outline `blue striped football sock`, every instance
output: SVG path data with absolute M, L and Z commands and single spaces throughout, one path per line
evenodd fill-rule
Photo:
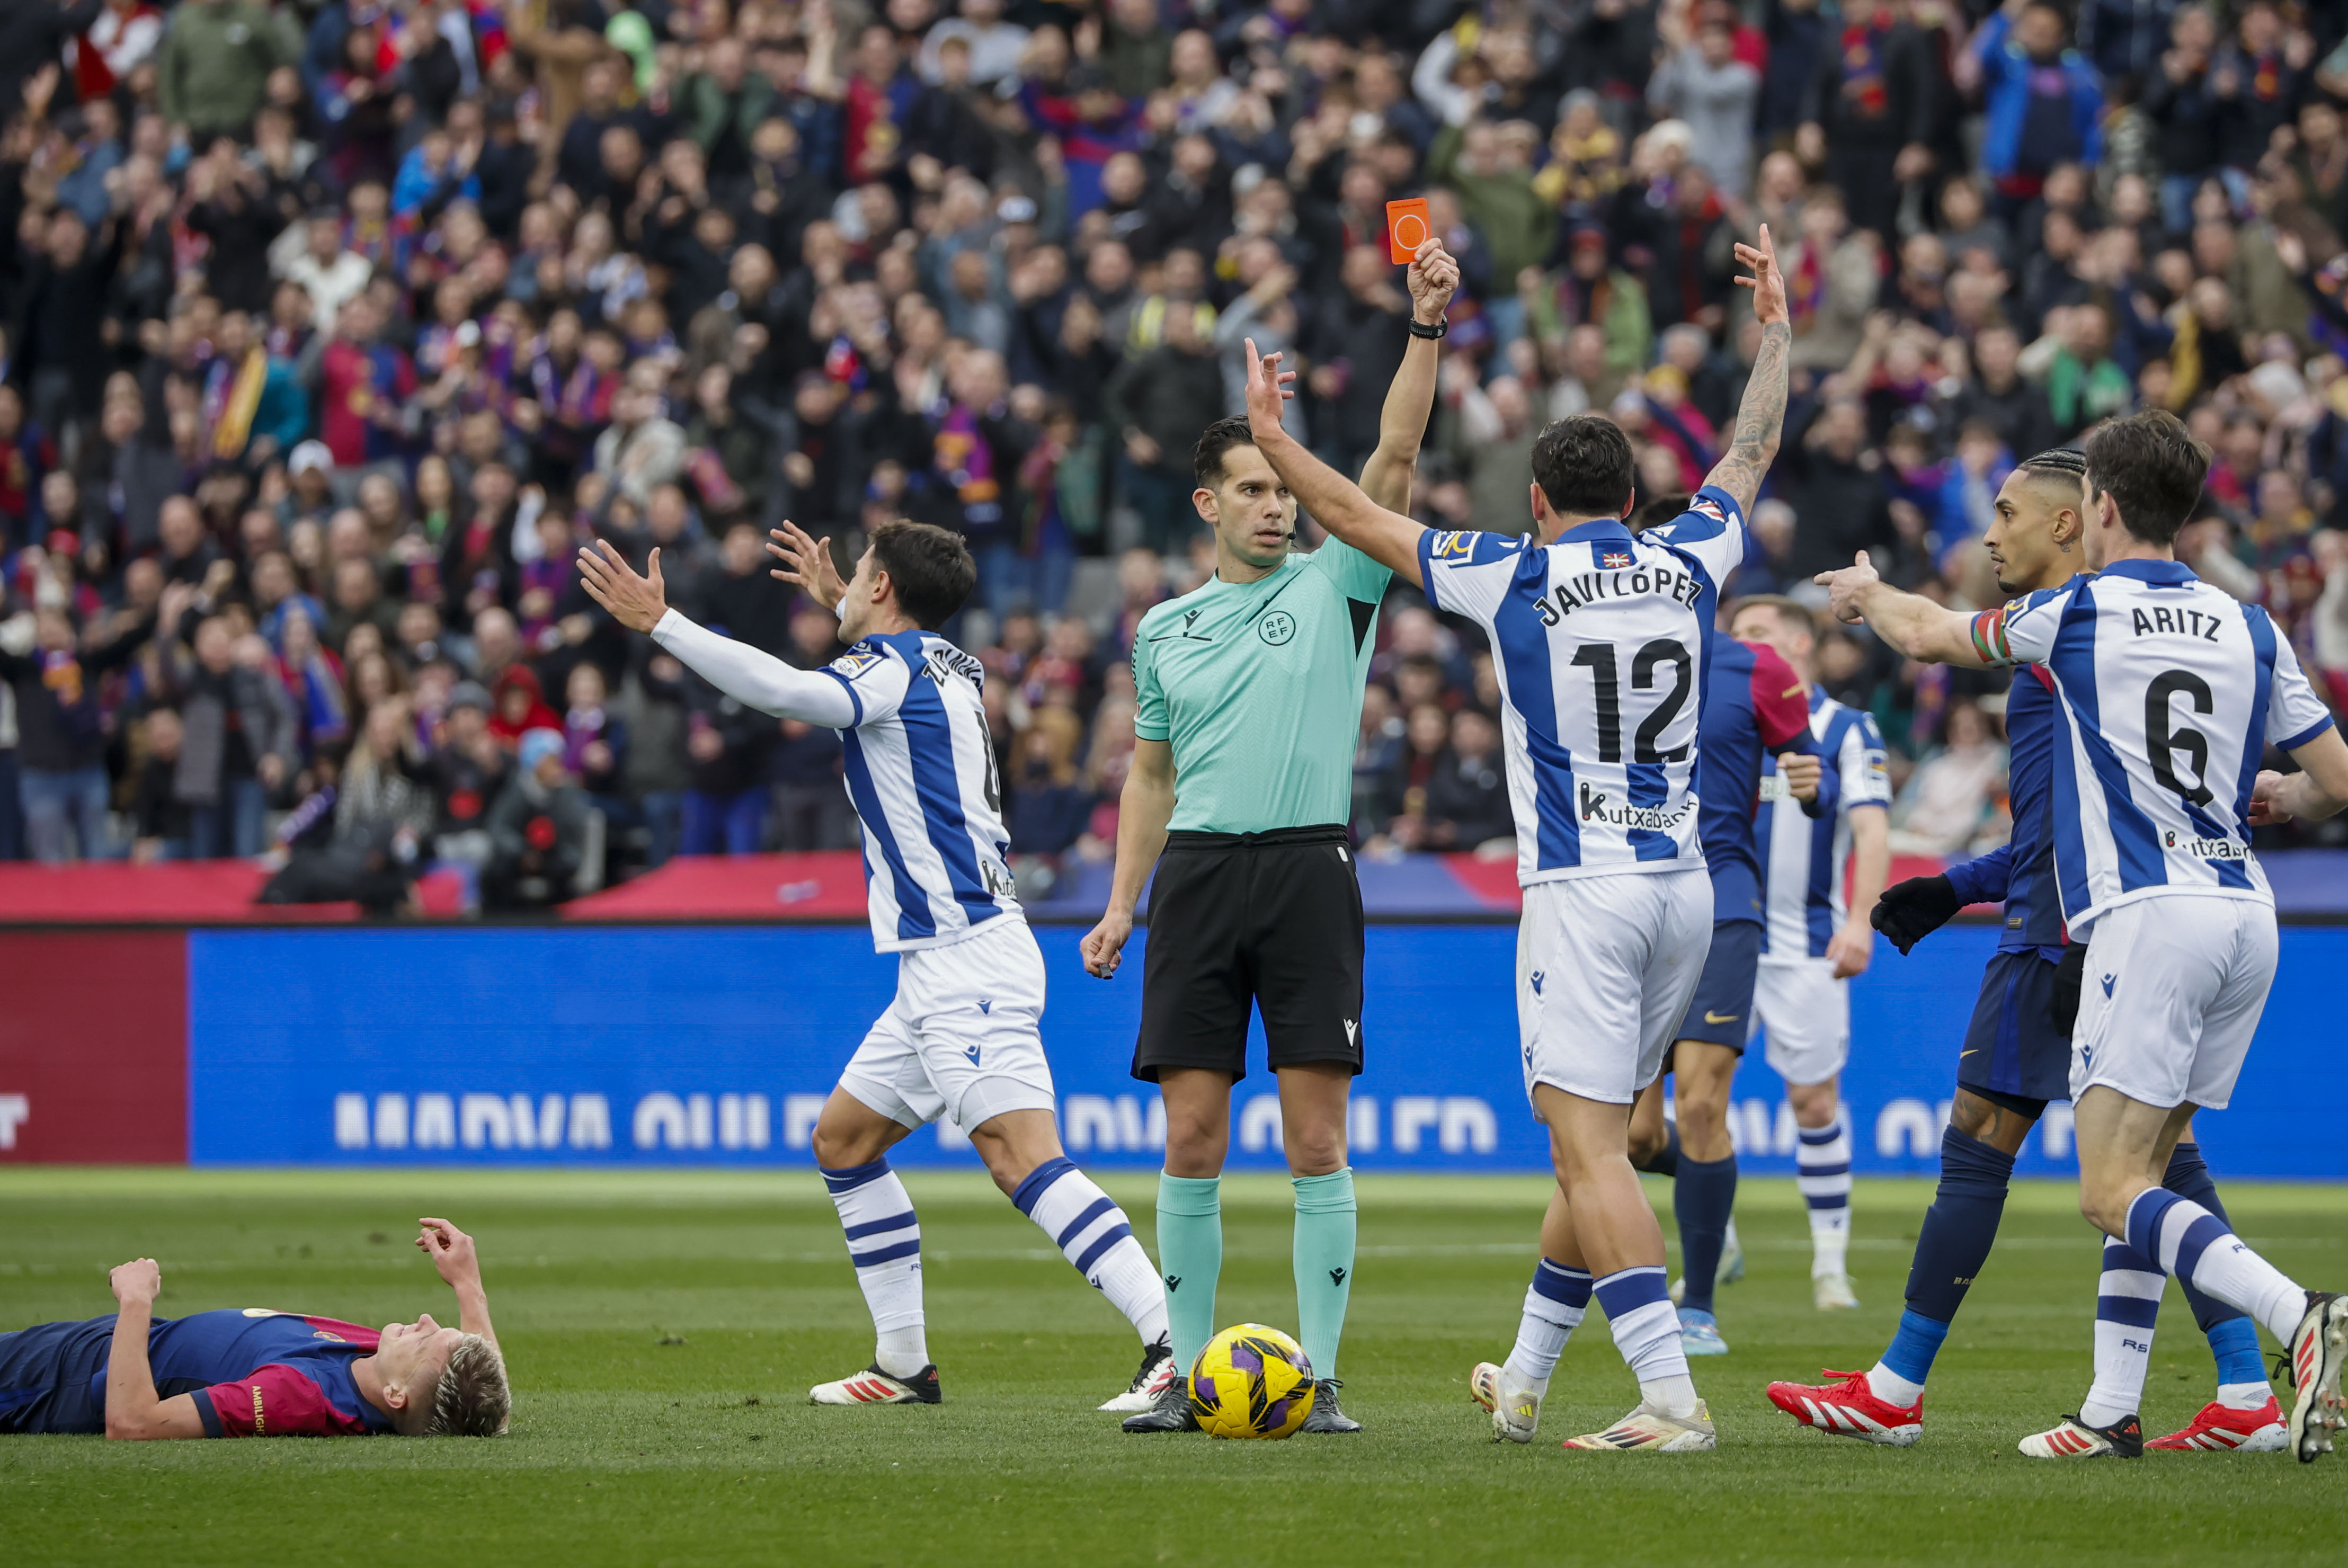
M 1013 1195 L 1014 1204 L 1050 1236 L 1070 1264 L 1131 1322 L 1146 1346 L 1168 1338 L 1168 1319 L 1163 1285 L 1119 1206 L 1063 1155 L 1045 1161 L 1022 1181 Z
M 2094 1331 L 2095 1381 L 2080 1408 L 2080 1418 L 2089 1426 L 2106 1428 L 2138 1412 L 2166 1276 L 2126 1242 L 2106 1239 Z
M 2273 1395 L 2259 1345 L 2256 1325 L 2239 1310 L 2216 1300 L 2190 1282 L 2180 1282 L 2198 1325 L 2206 1336 L 2217 1367 L 2218 1403 L 2237 1408 L 2261 1408 Z M 2177 1144 L 2164 1176 L 2163 1188 L 2201 1205 L 2230 1231 L 2230 1222 L 2219 1198 L 2217 1187 L 2196 1141 Z
M 2148 1188 L 2133 1199 L 2125 1220 L 2128 1245 L 2154 1266 L 2199 1288 L 2209 1296 L 2242 1310 L 2288 1346 L 2305 1311 L 2305 1291 L 2233 1235 L 2226 1224 L 2199 1204 L 2160 1188 Z
M 920 1266 L 920 1231 L 910 1196 L 884 1157 L 860 1167 L 820 1171 L 840 1218 L 850 1253 L 877 1331 L 876 1365 L 891 1377 L 909 1379 L 929 1364 Z
M 1797 1153 L 1797 1187 L 1807 1204 L 1814 1245 L 1813 1277 L 1846 1274 L 1851 1194 L 1850 1147 L 1845 1120 L 1838 1109 L 1833 1120 L 1822 1129 L 1799 1128 Z
M 1583 1322 L 1593 1291 L 1593 1277 L 1587 1270 L 1569 1267 L 1544 1258 L 1539 1263 L 1524 1303 L 1517 1341 L 1505 1363 L 1512 1380 L 1537 1394 L 1543 1394 L 1570 1335 Z

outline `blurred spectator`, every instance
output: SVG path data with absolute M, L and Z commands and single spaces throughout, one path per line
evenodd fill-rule
M 1525 528 L 1526 451 L 1548 419 L 1598 409 L 1624 424 L 1644 495 L 1684 492 L 1724 441 L 1756 344 L 1730 248 L 1767 222 L 1786 269 L 1797 336 L 1789 440 L 1753 512 L 1753 551 L 1724 590 L 1808 592 L 1808 575 L 1866 548 L 1894 579 L 1963 606 L 1998 596 L 1981 539 L 2005 468 L 2136 407 L 2173 407 L 2216 452 L 2207 500 L 2179 544 L 2197 573 L 2267 608 L 2333 691 L 2348 696 L 2348 52 L 2332 8 L 2155 4 L 1634 3 L 1448 12 L 1251 0 L 1210 12 L 1130 0 L 632 6 L 586 0 L 26 2 L 0 23 L 0 854 L 245 852 L 274 837 L 329 885 L 396 909 L 427 859 L 489 861 L 489 814 L 525 782 L 593 802 L 614 876 L 695 852 L 848 845 L 836 739 L 733 708 L 658 651 L 631 645 L 576 589 L 571 552 L 601 538 L 640 563 L 657 546 L 673 603 L 811 668 L 837 655 L 837 621 L 767 577 L 764 531 L 792 516 L 854 562 L 863 531 L 901 513 L 958 528 L 982 562 L 982 592 L 953 631 L 986 661 L 988 727 L 1033 887 L 1109 852 L 1131 738 L 1128 655 L 1139 614 L 1204 580 L 1189 452 L 1203 426 L 1237 407 L 1246 338 L 1297 373 L 1292 427 L 1335 464 L 1364 459 L 1406 339 L 1384 203 L 1416 195 L 1462 267 L 1412 510 L 1442 528 Z M 1488 652 L 1398 588 L 1377 624 L 1354 815 L 1365 844 L 1473 848 L 1483 720 L 1498 700 Z M 1861 634 L 1822 640 L 1821 683 L 1902 737 L 1951 738 L 1918 777 L 1950 792 L 1996 735 L 1983 685 L 1908 667 Z M 514 779 L 514 751 L 532 729 L 560 734 L 566 784 Z M 398 858 L 397 779 L 429 794 L 414 861 Z M 398 745 L 364 738 L 402 711 Z
M 570 898 L 586 851 L 589 805 L 565 763 L 565 743 L 561 731 L 536 727 L 522 737 L 514 772 L 489 812 L 487 826 L 493 850 L 480 877 L 484 906 L 496 911 L 543 907 Z

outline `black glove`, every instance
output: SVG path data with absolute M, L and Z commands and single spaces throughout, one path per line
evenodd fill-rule
M 2084 942 L 2074 942 L 2067 946 L 2058 964 L 2052 992 L 2051 1007 L 2052 1021 L 2056 1033 L 2066 1039 L 2072 1036 L 2080 1006 L 2087 948 Z
M 1914 945 L 1954 916 L 1962 907 L 1948 876 L 1944 874 L 1905 880 L 1884 890 L 1871 914 L 1871 924 L 1906 956 Z

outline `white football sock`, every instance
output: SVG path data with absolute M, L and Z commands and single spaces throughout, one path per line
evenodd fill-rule
M 2089 1426 L 2106 1428 L 2140 1410 L 2154 1329 L 2167 1278 L 2125 1242 L 2106 1239 L 2094 1329 L 2095 1381 L 2080 1408 L 2080 1418 Z
M 2126 1224 L 2130 1246 L 2162 1270 L 2194 1284 L 2206 1295 L 2248 1314 L 2288 1347 L 2306 1310 L 2305 1290 L 2247 1246 L 2205 1207 L 2160 1188 L 2148 1188 L 2130 1204 Z
M 2273 1388 L 2268 1382 L 2222 1384 L 2217 1388 L 2216 1402 L 2227 1408 L 2245 1411 L 2260 1409 L 2275 1398 Z
M 1642 1385 L 1643 1398 L 1676 1418 L 1694 1414 L 1695 1397 L 1684 1349 L 1678 1316 L 1665 1293 L 1664 1269 L 1658 1265 L 1622 1269 L 1594 1282 L 1594 1293 L 1607 1312 L 1617 1347 Z
M 926 1346 L 918 1222 L 905 1189 L 884 1158 L 862 1166 L 821 1171 L 841 1221 L 847 1243 L 877 1333 L 876 1365 L 891 1377 L 909 1379 L 931 1363 Z
M 1913 1407 L 1921 1398 L 1925 1385 L 1911 1381 L 1879 1361 L 1865 1375 L 1870 1392 L 1877 1398 L 1901 1408 Z
M 1054 1241 L 1072 1265 L 1130 1321 L 1146 1346 L 1169 1337 L 1163 1283 L 1117 1204 L 1064 1156 L 1039 1164 L 1020 1184 L 1012 1201 Z
M 1593 1288 L 1592 1277 L 1587 1270 L 1567 1268 L 1542 1258 L 1528 1289 L 1516 1343 L 1504 1366 L 1513 1382 L 1539 1395 L 1544 1394 L 1556 1365 L 1573 1331 L 1583 1322 Z
M 1846 1273 L 1851 1191 L 1850 1147 L 1846 1121 L 1839 1112 L 1824 1129 L 1799 1128 L 1797 1151 L 1797 1186 L 1808 1207 L 1814 1247 L 1813 1277 Z

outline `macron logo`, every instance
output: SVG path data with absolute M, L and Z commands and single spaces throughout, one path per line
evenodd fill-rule
M 2116 975 L 2106 975 L 2101 977 L 2101 983 L 2104 993 L 2108 1000 L 2112 997 Z
M 1546 972 L 1535 971 L 1529 974 L 1529 982 L 1538 997 L 1541 994 Z
M 964 1048 L 963 1053 L 973 1066 L 977 1066 L 980 1061 L 982 1047 L 974 1045 Z
M 1344 1026 L 1350 1045 L 1356 1043 L 1358 1033 L 1358 1020 L 1348 1018 L 1344 1021 Z
M 979 1008 L 983 1015 L 991 1015 L 991 999 L 983 999 L 978 1005 Z

